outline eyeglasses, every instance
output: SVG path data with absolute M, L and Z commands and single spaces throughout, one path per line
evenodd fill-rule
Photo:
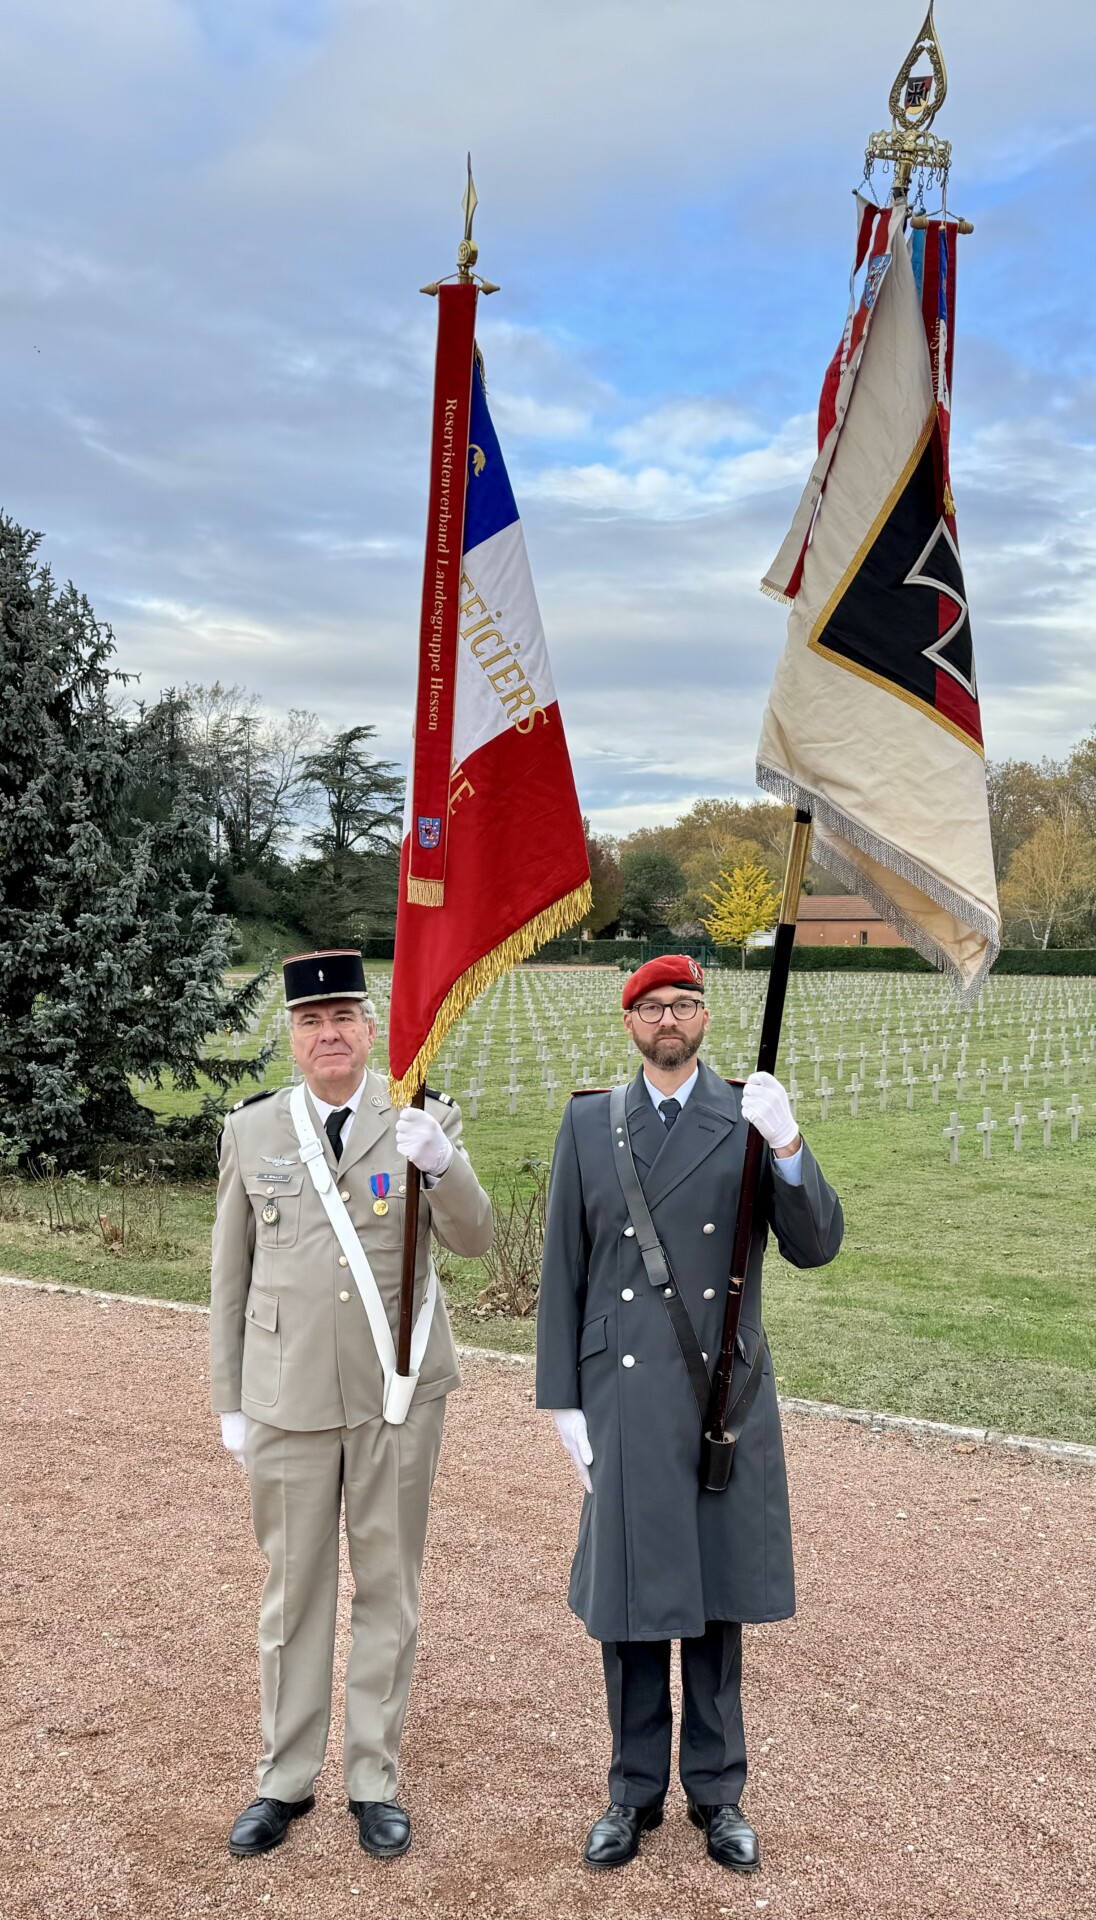
M 330 1026 L 337 1031 L 345 1031 L 358 1025 L 363 1018 L 369 1019 L 356 1010 L 346 1010 L 323 1016 L 315 1013 L 298 1014 L 293 1023 L 296 1031 L 310 1035 Z
M 692 1018 L 705 1005 L 702 1000 L 679 998 L 668 1003 L 652 1000 L 646 1000 L 636 1004 L 631 1010 L 644 1024 L 653 1025 L 661 1023 L 668 1010 L 674 1019 L 683 1022 Z

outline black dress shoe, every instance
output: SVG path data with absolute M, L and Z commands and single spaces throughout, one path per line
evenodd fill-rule
M 291 1803 L 268 1797 L 257 1798 L 238 1816 L 231 1830 L 228 1845 L 231 1855 L 241 1857 L 265 1853 L 281 1844 L 292 1820 L 308 1813 L 315 1806 L 315 1796 L 310 1794 L 303 1800 Z
M 595 1822 L 588 1835 L 583 1856 L 585 1864 L 598 1871 L 622 1866 L 637 1855 L 642 1834 L 661 1826 L 663 1818 L 663 1805 L 662 1801 L 643 1807 L 637 1807 L 611 1802 L 605 1813 Z
M 688 1803 L 688 1816 L 691 1822 L 706 1831 L 708 1855 L 720 1865 L 738 1873 L 750 1874 L 760 1870 L 759 1838 L 737 1804 L 701 1806 L 690 1799 Z
M 360 1843 L 363 1849 L 377 1857 L 394 1858 L 406 1853 L 410 1847 L 412 1837 L 410 1816 L 398 1803 L 349 1800 L 349 1810 L 357 1818 Z

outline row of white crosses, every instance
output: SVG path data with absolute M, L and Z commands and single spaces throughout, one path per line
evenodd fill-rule
M 1086 1107 L 1096 1108 L 1096 980 L 1042 977 L 991 980 L 974 1012 L 963 1012 L 946 982 L 932 975 L 794 973 L 790 981 L 778 1070 L 804 1123 L 942 1107 L 951 1117 L 945 1136 L 956 1159 L 959 1137 L 969 1130 L 990 1157 L 993 1132 L 1010 1128 L 1016 1152 L 1036 1124 L 1043 1144 L 1052 1144 L 1054 1122 L 1067 1122 L 1074 1142 Z M 470 1120 L 488 1114 L 557 1116 L 573 1087 L 612 1084 L 633 1074 L 638 1063 L 620 1021 L 621 969 L 539 967 L 535 963 L 511 972 L 481 995 L 448 1033 L 429 1078 L 459 1100 Z M 713 1018 L 704 1056 L 715 1071 L 741 1080 L 755 1065 L 766 979 L 762 972 L 708 971 L 704 994 Z M 371 967 L 368 983 L 378 1010 L 378 1045 L 372 1064 L 384 1072 L 390 990 L 389 970 Z M 260 1041 L 273 1031 L 281 1044 L 287 1023 L 273 990 L 255 1023 Z M 962 1120 L 963 1103 L 977 1100 L 981 1119 Z M 989 1103 L 999 1092 L 1007 1106 L 995 1116 Z M 285 1043 L 287 1085 L 293 1074 Z
M 1074 1136 L 1084 1109 L 1078 1094 L 1096 1088 L 1096 983 L 1083 979 L 1036 978 L 992 981 L 973 1014 L 960 1009 L 947 983 L 931 976 L 803 974 L 790 982 L 779 1069 L 795 1103 L 806 1101 L 811 1120 L 915 1110 L 927 1102 L 961 1114 L 963 1101 L 977 1098 L 981 1108 L 998 1091 L 1018 1102 L 1007 1121 L 1019 1140 L 1027 1120 L 1023 1109 L 1048 1089 L 1052 1121 L 1064 1115 Z M 637 1063 L 620 1023 L 620 970 L 531 967 L 512 972 L 482 995 L 447 1037 L 430 1077 L 460 1100 L 471 1119 L 482 1111 L 559 1113 L 572 1087 L 608 1084 L 632 1074 Z M 709 971 L 705 995 L 713 1017 L 705 1058 L 719 1072 L 743 1079 L 755 1062 L 765 982 L 764 974 Z M 1047 1103 L 1037 1117 L 1045 1132 Z
M 929 977 L 849 980 L 848 976 L 816 975 L 792 981 L 781 1056 L 781 1071 L 795 1104 L 806 1094 L 817 1098 L 819 1118 L 829 1120 L 835 1102 L 852 1117 L 897 1105 L 913 1109 L 918 1085 L 928 1086 L 934 1106 L 950 1082 L 959 1101 L 976 1086 L 984 1104 L 991 1079 L 1007 1095 L 1012 1080 L 1027 1092 L 1034 1078 L 1045 1087 L 1053 1080 L 1062 1082 L 1068 1101 L 1060 1110 L 1046 1097 L 1036 1115 L 1045 1145 L 1050 1146 L 1054 1120 L 1067 1118 L 1074 1144 L 1085 1109 L 1076 1092 L 1096 1079 L 1096 987 L 1088 980 L 1046 978 L 992 982 L 974 1014 L 963 1014 L 944 983 Z M 998 1122 L 985 1104 L 975 1128 L 988 1159 Z M 1014 1149 L 1019 1152 L 1028 1118 L 1020 1099 L 1003 1123 L 1012 1128 Z M 730 989 L 743 1029 L 749 1025 L 749 986 Z M 963 1127 L 955 1110 L 946 1132 L 954 1162 Z M 724 977 L 708 990 L 715 1001 L 730 988 Z M 832 1057 L 836 1085 L 823 1069 Z M 983 1048 L 975 1065 L 970 1057 L 972 1045 Z M 759 1008 L 763 980 L 755 990 Z
M 1061 1116 L 1070 1121 L 1070 1143 L 1076 1144 L 1079 1137 L 1079 1123 L 1086 1110 L 1074 1093 L 1062 1116 L 1052 1105 L 1048 1096 L 1032 1119 L 1042 1128 L 1042 1146 L 1051 1147 L 1053 1123 Z M 974 1129 L 982 1138 L 982 1156 L 988 1160 L 991 1156 L 992 1136 L 1000 1124 L 993 1116 L 991 1107 L 986 1106 Z M 1029 1116 L 1022 1111 L 1022 1103 L 1017 1100 L 1013 1111 L 1003 1123 L 1013 1131 L 1013 1151 L 1021 1152 L 1024 1128 L 1029 1124 Z M 959 1164 L 959 1138 L 967 1129 L 959 1120 L 957 1112 L 953 1111 L 943 1134 L 950 1147 L 949 1158 L 952 1165 Z

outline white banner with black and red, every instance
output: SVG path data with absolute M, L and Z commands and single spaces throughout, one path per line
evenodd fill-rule
M 837 373 L 835 404 L 823 397 L 827 459 L 821 483 L 814 474 L 778 563 L 763 584 L 792 600 L 787 639 L 764 718 L 756 771 L 760 786 L 813 814 L 816 858 L 874 904 L 909 942 L 952 973 L 965 998 L 976 994 L 1000 946 L 1000 922 L 989 829 L 982 733 L 972 639 L 948 464 L 955 230 L 933 222 L 918 242 L 920 282 L 903 231 L 906 204 L 898 197 L 891 209 L 859 214 L 858 265 L 866 265 L 870 318 Z

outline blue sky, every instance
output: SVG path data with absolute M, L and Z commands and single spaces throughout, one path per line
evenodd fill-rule
M 885 123 L 888 86 L 921 21 L 920 3 L 880 9 L 771 0 L 764 11 L 712 0 L 469 0 L 465 3 L 279 0 L 44 0 L 7 22 L 0 213 L 1 503 L 43 534 L 53 568 L 86 590 L 146 694 L 189 679 L 241 681 L 272 706 L 314 708 L 326 724 L 375 723 L 385 752 L 403 762 L 413 694 L 435 308 L 416 289 L 452 266 L 467 146 L 475 158 L 481 267 L 503 290 L 480 306 L 491 402 L 520 504 L 583 803 L 599 825 L 618 832 L 671 817 L 700 793 L 751 794 L 756 735 L 785 620 L 756 587 L 784 532 L 809 466 L 817 387 L 844 317 L 855 186 L 868 133 Z M 949 203 L 976 223 L 961 255 L 954 406 L 955 485 L 990 755 L 1058 755 L 1096 722 L 1096 338 L 1092 317 L 1096 151 L 1090 8 L 1079 0 L 939 0 L 937 19 L 952 86 L 937 128 L 956 149 Z

